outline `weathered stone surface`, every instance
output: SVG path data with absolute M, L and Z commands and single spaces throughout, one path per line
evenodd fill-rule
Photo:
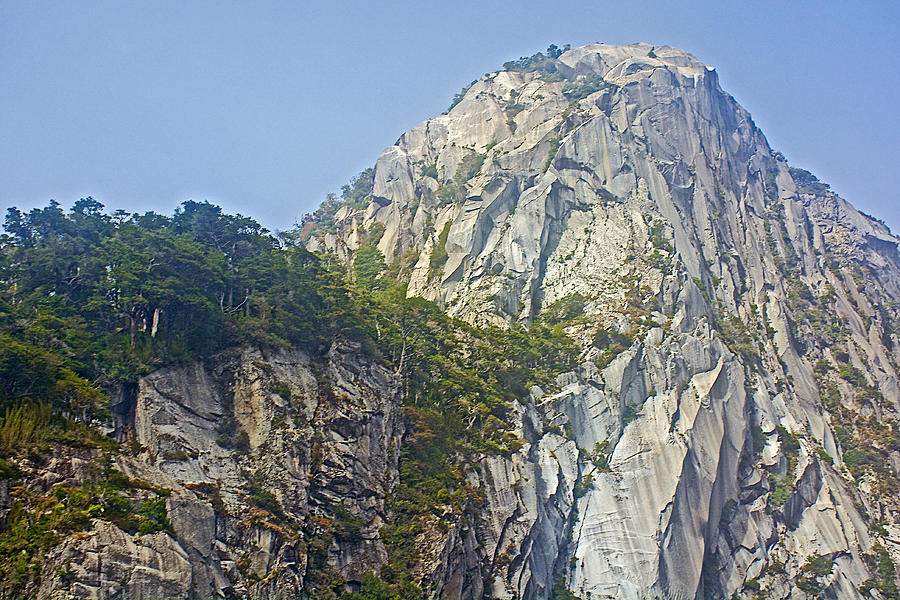
M 451 314 L 479 324 L 528 323 L 553 301 L 579 294 L 585 298 L 583 322 L 568 328 L 583 344 L 584 367 L 560 379 L 558 390 L 523 400 L 522 423 L 528 447 L 510 458 L 486 458 L 477 475 L 489 500 L 479 532 L 482 564 L 493 565 L 491 596 L 543 597 L 559 574 L 576 593 L 625 598 L 753 595 L 760 585 L 770 597 L 798 596 L 805 558 L 819 554 L 833 559 L 833 573 L 817 583 L 826 596 L 853 598 L 869 575 L 863 557 L 876 539 L 857 507 L 882 514 L 889 523 L 898 515 L 896 497 L 874 494 L 877 483 L 853 482 L 841 459 L 847 445 L 835 436 L 837 407 L 826 410 L 820 397 L 834 383 L 844 408 L 895 422 L 899 408 L 897 330 L 881 307 L 900 301 L 898 238 L 825 188 L 811 186 L 771 148 L 746 111 L 719 87 L 716 72 L 682 50 L 638 44 L 620 47 L 598 44 L 569 50 L 556 63 L 565 81 L 549 81 L 537 72 L 500 72 L 482 76 L 452 110 L 413 129 L 382 155 L 376 166 L 377 199 L 364 211 L 347 211 L 335 236 L 311 239 L 310 244 L 352 257 L 354 228 L 381 222 L 387 231 L 378 245 L 389 261 L 411 250 L 419 256 L 409 278 L 409 294 L 436 300 Z M 590 343 L 598 327 L 632 335 L 631 346 L 601 370 L 593 365 L 603 354 Z M 836 370 L 845 361 L 885 400 L 869 406 Z M 468 181 L 453 181 L 465 152 L 485 153 L 484 166 Z M 566 87 L 588 73 L 603 79 L 587 97 L 570 102 Z M 564 447 L 580 448 L 573 461 L 562 460 L 548 427 L 566 427 Z M 435 272 L 429 258 L 448 222 L 447 261 Z M 436 192 L 453 184 L 460 189 L 451 202 Z M 421 165 L 437 164 L 438 178 L 422 176 Z M 796 436 L 799 450 L 784 449 L 784 437 Z M 607 462 L 586 459 L 601 445 Z M 882 448 L 887 460 L 900 463 L 896 449 Z M 897 558 L 897 547 L 884 535 L 877 536 Z M 749 332 L 742 343 L 733 328 Z
M 855 440 L 851 428 L 886 423 L 888 441 L 900 410 L 900 339 L 890 307 L 900 303 L 900 243 L 888 230 L 821 186 L 814 186 L 771 148 L 746 111 L 719 87 L 716 71 L 674 47 L 595 45 L 567 50 L 556 63 L 563 82 L 532 72 L 500 72 L 482 76 L 452 110 L 407 132 L 376 161 L 372 201 L 363 209 L 342 208 L 335 216 L 337 233 L 314 233 L 306 245 L 350 261 L 361 243 L 360 228 L 379 223 L 386 229 L 377 246 L 389 261 L 412 254 L 408 293 L 437 301 L 450 314 L 478 324 L 530 323 L 554 302 L 580 295 L 583 313 L 565 325 L 581 347 L 580 366 L 515 404 L 516 424 L 524 445 L 513 454 L 483 456 L 465 476 L 485 496 L 476 518 L 440 528 L 436 515 L 414 539 L 422 557 L 415 577 L 435 599 L 546 598 L 557 580 L 583 598 L 867 597 L 860 588 L 873 574 L 864 557 L 878 541 L 898 560 L 900 507 L 888 481 L 900 464 L 897 444 L 877 442 L 882 477 L 844 458 Z M 160 370 L 142 379 L 134 402 L 133 441 L 141 447 L 136 457 L 117 461 L 122 472 L 172 491 L 167 504 L 175 535 L 131 536 L 98 521 L 91 535 L 67 538 L 49 557 L 41 593 L 93 598 L 120 590 L 129 597 L 210 596 L 294 597 L 326 566 L 354 583 L 388 558 L 379 536 L 403 441 L 399 386 L 393 374 L 354 348 L 338 348 L 317 365 L 300 350 L 265 353 L 251 348 L 224 354 L 216 363 Z M 252 497 L 260 487 L 273 495 L 285 512 L 312 528 L 345 510 L 364 523 L 356 539 L 315 550 Z M 44 489 L 80 473 L 75 463 L 48 468 Z M 832 563 L 831 572 L 810 581 L 805 561 L 819 555 Z M 461 162 L 483 153 L 483 166 L 467 181 L 457 176 Z M 435 269 L 430 258 L 446 226 L 447 261 Z M 600 77 L 586 97 L 570 100 L 572 86 Z M 433 164 L 438 177 L 423 174 Z
M 74 534 L 50 552 L 41 575 L 42 584 L 37 596 L 41 598 L 61 598 L 74 597 L 89 598 L 126 597 L 140 600 L 163 597 L 184 598 L 191 596 L 191 564 L 185 551 L 170 537 L 164 533 L 135 537 L 128 535 L 109 522 L 94 520 L 91 533 Z
M 392 374 L 352 347 L 335 347 L 324 362 L 315 363 L 301 351 L 262 352 L 251 348 L 224 353 L 211 364 L 166 368 L 140 380 L 132 427 L 133 443 L 141 450 L 135 458 L 120 456 L 114 465 L 126 475 L 170 492 L 165 505 L 173 534 L 129 535 L 110 522 L 95 520 L 88 533 L 71 535 L 51 553 L 42 577 L 41 597 L 130 598 L 297 597 L 310 577 L 322 576 L 310 562 L 303 532 L 287 522 L 329 522 L 343 510 L 363 521 L 359 539 L 332 544 L 322 559 L 351 583 L 385 562 L 386 552 L 377 532 L 384 522 L 386 498 L 397 477 L 397 449 L 403 432 L 399 417 L 398 386 Z M 97 457 L 87 454 L 83 457 L 59 458 L 46 469 L 45 490 L 58 483 L 76 484 L 86 477 L 83 467 Z M 271 496 L 284 513 L 255 499 L 262 491 Z

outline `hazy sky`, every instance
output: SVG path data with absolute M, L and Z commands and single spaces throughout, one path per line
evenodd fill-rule
M 519 2 L 462 1 L 364 2 L 58 1 L 2 0 L 0 4 L 0 210 L 12 205 L 30 209 L 55 198 L 65 206 L 89 194 L 112 208 L 169 213 L 184 199 L 208 200 L 255 218 L 270 228 L 286 228 L 360 170 L 373 164 L 379 153 L 409 128 L 443 111 L 460 87 L 509 60 L 545 49 L 550 43 L 579 45 L 596 41 L 681 46 L 718 70 L 722 86 L 750 111 L 774 148 L 783 152 L 791 164 L 808 168 L 862 210 L 880 217 L 900 232 L 897 105 L 900 94 L 900 2 L 635 1 Z

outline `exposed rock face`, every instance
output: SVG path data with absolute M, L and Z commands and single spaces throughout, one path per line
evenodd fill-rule
M 547 598 L 558 581 L 583 598 L 869 597 L 878 577 L 866 557 L 882 544 L 897 558 L 898 513 L 898 336 L 892 309 L 900 300 L 898 238 L 774 154 L 746 111 L 719 88 L 715 72 L 682 50 L 640 45 L 593 45 L 566 51 L 555 63 L 561 78 L 507 70 L 481 77 L 452 110 L 407 132 L 376 161 L 372 201 L 364 209 L 341 208 L 332 231 L 314 230 L 307 247 L 332 250 L 347 261 L 383 225 L 378 247 L 409 281 L 409 293 L 437 301 L 452 315 L 480 324 L 530 323 L 560 302 L 576 302 L 580 314 L 563 322 L 582 347 L 581 366 L 515 405 L 522 448 L 508 456 L 485 455 L 465 477 L 485 495 L 476 517 L 441 529 L 436 521 L 417 535 L 417 581 L 432 598 Z M 392 373 L 355 349 L 335 348 L 323 364 L 296 350 L 266 355 L 250 348 L 224 355 L 216 364 L 167 369 L 143 378 L 133 398 L 132 436 L 138 452 L 117 465 L 126 475 L 172 491 L 166 505 L 174 535 L 131 536 L 98 520 L 89 535 L 74 535 L 51 552 L 42 580 L 41 596 L 295 597 L 334 571 L 353 584 L 388 560 L 380 534 L 403 440 L 401 387 Z M 277 519 L 279 509 L 304 526 L 294 529 Z M 824 561 L 832 568 L 815 571 L 809 559 Z
M 132 446 L 139 446 L 135 458 L 119 457 L 115 466 L 129 477 L 171 491 L 166 503 L 173 534 L 129 535 L 111 523 L 95 519 L 89 533 L 74 534 L 51 552 L 42 575 L 41 597 L 209 598 L 213 597 L 296 598 L 332 570 L 355 582 L 387 558 L 378 531 L 383 523 L 385 498 L 397 478 L 397 452 L 403 431 L 399 419 L 398 389 L 393 375 L 354 348 L 334 348 L 324 364 L 315 362 L 298 350 L 266 354 L 252 348 L 221 355 L 216 365 L 168 368 L 141 379 L 134 411 Z M 355 524 L 343 537 L 320 535 L 332 524 L 344 520 Z M 50 464 L 47 473 L 60 473 L 63 467 Z M 317 548 L 309 540 L 320 540 Z
M 566 51 L 555 64 L 564 81 L 535 72 L 503 71 L 482 76 L 452 110 L 405 133 L 376 162 L 372 202 L 365 209 L 342 208 L 335 216 L 336 233 L 314 233 L 306 245 L 350 259 L 374 224 L 385 226 L 377 245 L 388 260 L 408 264 L 409 293 L 438 301 L 449 313 L 478 324 L 528 323 L 554 302 L 581 294 L 584 316 L 568 330 L 584 343 L 583 369 L 560 379 L 560 391 L 523 400 L 523 434 L 530 444 L 512 458 L 486 457 L 478 477 L 485 486 L 489 504 L 477 537 L 489 565 L 488 594 L 499 597 L 545 597 L 557 573 L 576 594 L 618 598 L 751 596 L 762 589 L 772 598 L 807 593 L 852 599 L 871 575 L 863 557 L 878 537 L 897 555 L 886 534 L 894 530 L 897 490 L 880 488 L 874 472 L 842 460 L 868 442 L 856 419 L 874 417 L 892 432 L 898 410 L 897 331 L 888 307 L 900 301 L 898 240 L 881 224 L 863 215 L 772 150 L 745 110 L 720 89 L 715 71 L 679 49 L 641 45 L 616 47 L 599 44 Z M 629 347 L 617 355 L 597 340 L 597 328 L 627 336 Z M 806 560 L 821 554 L 834 565 L 826 575 L 811 575 Z M 876 445 L 880 462 L 899 464 L 896 444 Z M 453 596 L 478 597 L 478 586 L 453 585 Z M 437 591 L 451 566 L 436 571 Z M 550 425 L 567 426 L 564 437 L 548 431 Z

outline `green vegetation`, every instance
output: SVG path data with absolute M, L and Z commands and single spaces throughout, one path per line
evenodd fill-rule
M 765 178 L 764 191 L 766 198 L 770 204 L 778 203 L 778 187 L 776 181 L 777 171 L 774 167 L 765 171 Z
M 601 350 L 600 356 L 596 361 L 598 367 L 605 368 L 617 356 L 633 344 L 634 336 L 630 333 L 620 333 L 614 330 L 608 329 L 601 326 L 597 330 L 593 339 L 593 346 Z
M 829 309 L 828 305 L 832 299 L 833 290 L 823 297 L 817 297 L 807 284 L 796 278 L 791 278 L 786 281 L 791 318 L 789 322 L 792 337 L 796 343 L 799 351 L 803 354 L 807 354 L 812 348 L 833 347 L 846 338 L 846 333 L 843 323 L 835 317 L 834 312 Z M 819 369 L 831 369 L 828 364 L 815 367 Z
M 429 265 L 429 274 L 433 276 L 441 269 L 448 259 L 448 254 L 446 248 L 446 244 L 449 232 L 452 223 L 448 220 L 440 233 L 430 256 Z
M 879 495 L 892 497 L 900 491 L 900 483 L 890 464 L 890 454 L 900 449 L 900 428 L 894 419 L 878 419 L 875 415 L 863 416 L 854 407 L 854 403 L 844 401 L 837 380 L 839 378 L 851 385 L 857 402 L 862 406 L 885 407 L 885 400 L 880 391 L 869 385 L 862 371 L 848 364 L 849 355 L 840 344 L 832 349 L 838 362 L 837 371 L 825 362 L 816 364 L 816 371 L 822 379 L 818 382 L 820 398 L 823 406 L 832 416 L 833 431 L 842 451 L 843 462 L 852 477 L 858 481 L 868 476 L 872 490 Z
M 596 443 L 593 452 L 587 453 L 589 460 L 594 464 L 595 468 L 601 472 L 609 472 L 610 470 L 609 460 L 611 455 L 610 445 L 609 440 L 603 440 L 605 441 Z
M 5 413 L 0 419 L 0 451 L 8 454 L 43 442 L 47 434 L 47 425 L 49 421 L 50 413 L 49 405 L 43 404 L 19 404 L 14 406 L 7 406 Z
M 744 322 L 736 315 L 727 315 L 718 314 L 717 319 L 718 330 L 723 340 L 732 352 L 740 356 L 746 365 L 761 365 L 761 359 L 759 353 L 759 343 Z
M 250 451 L 250 445 L 249 438 L 246 432 L 241 429 L 234 417 L 230 416 L 226 416 L 220 422 L 217 429 L 218 436 L 215 442 L 222 447 L 238 453 L 244 453 Z
M 876 577 L 866 580 L 860 587 L 861 594 L 867 594 L 873 589 L 877 589 L 881 596 L 887 600 L 900 600 L 900 594 L 895 581 L 896 569 L 888 551 L 884 546 L 877 542 L 871 547 L 872 552 L 864 555 L 867 565 Z
M 409 572 L 419 559 L 413 544 L 415 536 L 435 513 L 443 519 L 471 519 L 483 501 L 480 491 L 466 481 L 464 474 L 483 454 L 510 453 L 520 449 L 522 442 L 513 431 L 510 408 L 512 399 L 525 397 L 533 384 L 546 385 L 558 373 L 573 366 L 576 354 L 572 343 L 559 328 L 538 324 L 529 329 L 474 328 L 449 318 L 433 304 L 417 298 L 406 298 L 405 286 L 388 282 L 384 290 L 373 295 L 370 316 L 378 331 L 372 331 L 379 353 L 402 374 L 405 390 L 404 415 L 409 431 L 400 452 L 400 482 L 392 493 L 390 507 L 393 518 L 381 532 L 389 547 L 390 559 L 379 576 L 398 589 L 410 586 Z
M 342 186 L 342 197 L 346 204 L 352 208 L 359 209 L 364 208 L 370 200 L 374 185 L 374 168 L 367 168 L 356 176 L 352 177 L 349 183 Z
M 245 485 L 245 489 L 248 495 L 248 500 L 250 504 L 268 513 L 282 521 L 286 520 L 286 516 L 280 502 L 275 495 L 264 487 L 265 483 L 264 478 L 258 474 L 246 476 L 247 481 Z
M 478 174 L 487 156 L 487 151 L 482 154 L 477 154 L 473 151 L 465 155 L 458 166 L 454 178 L 457 183 L 463 184 Z
M 728 499 L 724 505 L 720 517 L 720 529 L 724 529 L 731 521 L 738 512 L 738 502 L 734 499 Z
M 548 154 L 544 164 L 543 171 L 546 172 L 549 168 L 559 149 L 560 145 L 560 139 L 557 137 L 555 137 L 550 140 L 550 146 L 548 150 Z
M 441 206 L 446 205 L 456 200 L 459 188 L 455 183 L 447 183 L 436 190 L 436 194 L 441 201 Z
M 625 404 L 622 414 L 622 428 L 626 427 L 630 423 L 637 419 L 638 415 L 639 408 L 631 404 Z
M 563 52 L 570 49 L 570 45 L 566 44 L 562 49 L 558 48 L 555 44 L 551 44 L 546 51 L 546 54 L 542 52 L 538 52 L 529 57 L 521 57 L 517 60 L 505 62 L 502 68 L 507 71 L 520 72 L 540 72 L 542 79 L 548 79 L 552 81 L 561 81 L 562 79 L 558 72 L 556 60 Z
M 843 379 L 847 381 L 851 384 L 858 387 L 867 387 L 867 381 L 862 372 L 857 368 L 849 364 L 840 364 L 838 368 L 838 375 Z
M 588 474 L 579 478 L 573 489 L 573 495 L 575 499 L 581 498 L 590 490 L 593 485 L 593 478 L 592 474 Z
M 801 193 L 812 194 L 824 194 L 830 189 L 829 185 L 820 181 L 810 172 L 800 168 L 789 167 L 790 174 Z
M 129 478 L 111 467 L 108 460 L 101 460 L 94 464 L 94 475 L 82 485 L 74 486 L 57 485 L 45 495 L 23 489 L 15 495 L 5 520 L 5 526 L 0 535 L 0 597 L 17 597 L 17 591 L 38 578 L 45 554 L 67 535 L 89 529 L 92 519 L 108 520 L 130 534 L 147 535 L 161 532 L 172 533 L 166 511 L 166 496 L 168 492 Z
M 302 343 L 315 353 L 326 350 L 332 336 L 355 326 L 341 306 L 348 299 L 346 284 L 315 255 L 276 239 L 248 217 L 224 215 L 219 207 L 206 203 L 185 202 L 172 218 L 153 213 L 107 216 L 98 203 L 91 212 L 80 211 L 78 204 L 68 216 L 54 203 L 24 215 L 14 208 L 7 214 L 6 227 L 12 234 L 2 244 L 3 339 L 0 363 L 7 384 L 0 408 L 29 397 L 52 405 L 54 413 L 82 423 L 102 416 L 103 394 L 86 382 L 135 381 L 139 376 L 165 365 L 202 359 L 239 341 L 284 346 Z
M 833 569 L 833 561 L 831 557 L 814 554 L 808 557 L 795 580 L 798 588 L 810 595 L 817 596 L 824 590 L 824 584 L 820 579 L 832 573 Z
M 383 254 L 374 245 L 366 244 L 360 247 L 354 257 L 352 265 L 352 269 L 355 281 L 361 285 L 373 285 L 377 277 L 386 269 L 386 265 Z
M 650 224 L 649 232 L 651 237 L 651 241 L 654 248 L 664 250 L 667 252 L 673 252 L 674 250 L 671 244 L 665 235 L 665 226 L 663 220 L 657 219 Z
M 438 179 L 437 163 L 433 163 L 428 165 L 424 168 L 422 172 L 422 176 L 426 177 L 430 177 L 436 180 Z
M 467 93 L 471 87 L 477 83 L 477 80 L 473 80 L 468 86 L 464 86 L 453 98 L 449 107 L 446 112 L 450 112 L 456 105 L 460 103 Z
M 574 82 L 566 84 L 563 89 L 563 95 L 572 102 L 580 100 L 596 92 L 609 87 L 614 87 L 614 84 L 606 81 L 597 73 L 591 72 L 582 76 Z
M 347 206 L 354 209 L 364 209 L 371 200 L 374 186 L 374 168 L 366 168 L 341 188 L 342 193 L 340 199 L 334 193 L 329 193 L 324 201 L 316 211 L 304 215 L 297 230 L 281 234 L 282 241 L 289 242 L 296 240 L 305 241 L 315 233 L 336 233 L 335 215 L 342 207 Z M 257 226 L 262 233 L 267 233 Z M 130 216 L 125 213 L 124 217 Z
M 344 594 L 341 597 L 342 600 L 401 600 L 421 597 L 422 593 L 418 588 L 412 585 L 408 585 L 401 587 L 391 585 L 385 582 L 373 573 L 363 575 L 359 591 L 354 593 Z
M 786 503 L 794 489 L 794 472 L 798 460 L 800 445 L 798 438 L 781 426 L 777 426 L 776 430 L 781 443 L 781 448 L 787 462 L 786 473 L 782 476 L 777 476 L 770 473 L 770 481 L 774 487 L 770 499 L 772 505 L 776 508 L 780 508 Z
M 883 494 L 892 494 L 900 490 L 900 485 L 888 462 L 887 458 L 891 452 L 900 449 L 900 433 L 895 423 L 880 421 L 874 417 L 855 417 L 835 427 L 835 433 L 843 451 L 843 460 L 852 477 L 859 479 L 868 473 L 874 473 L 873 487 Z
M 504 112 L 507 118 L 507 121 L 514 130 L 514 120 L 515 116 L 527 108 L 525 104 L 515 102 L 507 105 Z
M 308 213 L 303 216 L 301 222 L 301 227 L 299 231 L 299 239 L 305 241 L 311 237 L 314 233 L 336 233 L 337 231 L 335 220 L 336 213 L 346 204 L 333 193 L 329 193 L 317 210 L 312 213 Z
M 565 578 L 561 573 L 555 578 L 550 595 L 548 600 L 581 600 L 580 597 L 569 590 Z
M 542 310 L 538 317 L 540 322 L 550 325 L 555 325 L 571 321 L 582 315 L 584 311 L 586 300 L 582 295 L 577 292 L 558 299 L 544 308 Z
M 83 448 L 104 460 L 90 481 L 48 495 L 17 496 L 0 537 L 0 574 L 10 594 L 35 581 L 39 557 L 68 533 L 89 528 L 92 517 L 108 520 L 130 533 L 143 535 L 171 530 L 165 511 L 165 492 L 131 480 L 110 467 L 110 458 L 121 449 L 95 427 L 108 421 L 106 386 L 129 383 L 157 368 L 203 360 L 240 343 L 266 348 L 300 346 L 318 361 L 335 340 L 353 341 L 374 359 L 390 367 L 401 381 L 406 437 L 399 451 L 400 481 L 390 497 L 388 521 L 381 533 L 388 544 L 390 563 L 364 583 L 360 594 L 410 598 L 416 590 L 409 569 L 418 559 L 412 545 L 416 534 L 438 513 L 441 525 L 473 518 L 484 498 L 463 476 L 484 454 L 516 452 L 523 442 L 514 431 L 512 400 L 527 396 L 532 385 L 549 385 L 557 374 L 574 366 L 577 350 L 558 324 L 538 323 L 531 327 L 477 329 L 448 317 L 436 305 L 419 298 L 406 298 L 406 286 L 388 276 L 376 245 L 384 229 L 376 226 L 361 233 L 362 246 L 349 270 L 331 255 L 317 256 L 295 245 L 299 230 L 274 237 L 247 217 L 227 215 L 210 203 L 185 202 L 175 215 L 104 213 L 100 204 L 85 198 L 66 214 L 57 203 L 24 214 L 10 208 L 0 246 L 0 421 L 0 476 L 8 480 L 27 476 L 22 460 L 63 446 Z M 326 566 L 331 540 L 359 541 L 364 523 L 346 507 L 330 507 L 335 518 L 316 516 L 296 524 L 259 477 L 248 475 L 244 494 L 256 517 L 292 536 L 302 530 L 309 557 L 310 595 L 332 595 L 341 578 Z M 217 443 L 236 452 L 249 452 L 249 438 L 233 418 L 222 418 Z M 438 236 L 434 268 L 445 262 L 449 223 Z M 359 202 L 367 196 L 360 177 L 348 189 L 346 202 Z M 313 438 L 310 451 L 313 469 L 322 466 L 321 438 Z M 216 489 L 199 490 L 222 512 L 226 509 Z M 270 390 L 290 399 L 290 387 L 276 380 Z M 164 460 L 186 460 L 187 453 L 172 451 Z M 237 568 L 251 579 L 248 561 L 240 559 Z
M 871 408 L 876 412 L 888 406 L 880 390 L 871 384 L 863 370 L 851 364 L 849 332 L 832 307 L 837 292 L 828 284 L 823 293 L 816 295 L 804 282 L 790 278 L 787 283 L 791 333 L 799 350 L 808 356 L 820 356 L 824 348 L 830 348 L 833 360 L 817 359 L 812 367 L 818 378 L 819 395 L 822 405 L 832 416 L 832 428 L 841 449 L 844 467 L 858 484 L 865 479 L 875 495 L 893 497 L 900 489 L 900 482 L 890 465 L 890 454 L 900 448 L 900 431 L 894 418 L 878 418 L 861 414 L 860 408 Z M 866 276 L 858 266 L 850 265 L 850 269 L 857 281 L 865 280 Z M 833 463 L 832 458 L 820 450 L 820 458 L 826 463 Z M 890 320 L 882 320 L 882 324 L 889 324 Z

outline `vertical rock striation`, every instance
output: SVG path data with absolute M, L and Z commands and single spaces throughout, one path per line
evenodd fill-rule
M 890 538 L 897 509 L 896 468 L 874 469 L 866 460 L 899 465 L 895 435 L 898 408 L 897 331 L 890 307 L 900 301 L 898 241 L 883 224 L 855 210 L 809 173 L 791 167 L 767 142 L 746 111 L 719 87 L 716 72 L 683 50 L 639 44 L 619 47 L 597 44 L 566 51 L 554 61 L 555 73 L 516 64 L 478 79 L 451 110 L 410 130 L 377 159 L 371 203 L 363 209 L 343 208 L 334 215 L 335 234 L 313 229 L 306 245 L 351 259 L 365 230 L 384 226 L 377 248 L 408 275 L 409 293 L 437 301 L 450 314 L 478 324 L 530 323 L 558 303 L 577 298 L 584 313 L 566 327 L 582 344 L 582 368 L 559 379 L 559 389 L 522 400 L 522 431 L 529 444 L 511 458 L 486 457 L 478 474 L 489 501 L 476 535 L 488 566 L 486 592 L 495 597 L 546 597 L 557 576 L 581 597 L 718 597 L 812 593 L 844 598 L 863 597 L 874 584 L 866 558 L 878 540 L 897 556 Z M 832 566 L 827 574 L 815 574 L 807 562 L 820 556 Z M 453 595 L 476 598 L 478 587 L 455 585 Z M 887 436 L 882 444 L 866 436 L 875 426 Z
M 377 159 L 369 202 L 313 215 L 303 230 L 306 246 L 351 261 L 362 244 L 375 244 L 414 295 L 435 301 L 450 314 L 475 324 L 507 326 L 549 319 L 563 306 L 575 309 L 556 319 L 580 345 L 579 367 L 516 401 L 513 411 L 521 448 L 479 457 L 464 475 L 484 501 L 448 526 L 435 518 L 413 533 L 418 555 L 413 579 L 433 599 L 546 598 L 563 586 L 581 598 L 890 597 L 894 581 L 876 566 L 897 559 L 900 534 L 898 329 L 894 310 L 900 303 L 898 238 L 772 150 L 745 110 L 720 88 L 715 71 L 678 48 L 595 44 L 540 58 L 544 69 L 523 60 L 476 80 L 453 109 L 407 132 Z M 294 597 L 306 593 L 333 594 L 332 580 L 345 580 L 350 592 L 390 558 L 382 535 L 405 438 L 400 379 L 358 347 L 336 346 L 324 360 L 312 359 L 300 350 L 234 349 L 208 364 L 168 368 L 146 376 L 123 399 L 118 433 L 130 436 L 134 456 L 117 458 L 117 469 L 165 493 L 171 532 L 137 536 L 98 519 L 90 533 L 72 535 L 51 551 L 41 578 L 41 597 Z M 37 485 L 48 489 L 65 476 L 53 460 Z
M 53 550 L 45 565 L 39 597 L 214 598 L 287 598 L 328 586 L 330 576 L 356 581 L 386 560 L 386 551 L 378 533 L 385 516 L 385 500 L 397 477 L 397 452 L 403 431 L 399 416 L 398 387 L 393 375 L 355 347 L 334 347 L 325 361 L 314 361 L 300 350 L 263 352 L 251 347 L 218 355 L 215 364 L 165 368 L 139 380 L 130 443 L 135 455 L 117 457 L 115 467 L 138 484 L 165 490 L 170 532 L 131 536 L 108 521 L 95 520 L 90 532 L 73 535 Z M 50 464 L 47 472 L 58 472 L 58 465 Z

